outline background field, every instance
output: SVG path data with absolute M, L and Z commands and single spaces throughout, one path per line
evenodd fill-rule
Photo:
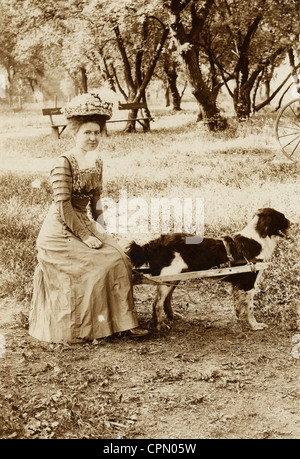
M 281 241 L 255 300 L 257 318 L 269 324 L 268 331 L 255 333 L 235 322 L 229 293 L 221 283 L 191 282 L 177 289 L 174 295 L 174 309 L 183 314 L 183 319 L 171 325 L 170 331 L 162 334 L 153 333 L 143 343 L 114 337 L 85 345 L 50 345 L 29 338 L 27 318 L 32 290 L 32 278 L 36 261 L 35 240 L 51 200 L 48 174 L 55 157 L 72 147 L 72 140 L 66 132 L 60 142 L 51 138 L 47 119 L 36 109 L 27 107 L 26 111 L 15 113 L 8 111 L 0 114 L 0 235 L 0 331 L 6 338 L 6 359 L 0 360 L 0 438 L 270 438 L 299 438 L 299 420 L 296 407 L 300 397 L 298 380 L 299 360 L 292 358 L 293 339 L 299 326 L 299 244 L 296 225 L 289 240 Z M 183 112 L 172 114 L 161 108 L 153 108 L 155 119 L 151 133 L 122 134 L 120 125 L 110 127 L 109 137 L 103 139 L 104 195 L 117 201 L 120 189 L 127 190 L 128 198 L 141 197 L 149 201 L 154 197 L 203 198 L 205 207 L 205 236 L 230 234 L 242 228 L 259 207 L 273 207 L 299 223 L 299 165 L 287 161 L 280 152 L 273 132 L 274 114 L 271 109 L 239 126 L 233 118 L 226 133 L 210 134 L 203 125 L 194 123 L 196 113 L 192 104 L 183 104 Z M 151 305 L 154 292 L 153 287 L 137 286 L 135 290 L 136 305 L 141 324 L 146 325 L 151 316 Z M 136 239 L 151 239 L 151 234 L 136 235 Z

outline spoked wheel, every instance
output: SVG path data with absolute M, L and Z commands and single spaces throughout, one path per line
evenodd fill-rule
M 283 153 L 286 157 L 292 161 L 296 161 L 300 159 L 300 98 L 293 100 L 284 106 L 280 111 L 277 116 L 275 126 L 277 139 L 281 147 Z

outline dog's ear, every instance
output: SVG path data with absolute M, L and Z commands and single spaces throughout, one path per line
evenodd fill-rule
M 255 216 L 266 216 L 270 215 L 270 210 L 271 210 L 273 209 L 265 208 L 261 208 L 256 211 Z
M 258 234 L 261 238 L 265 238 L 270 235 L 270 230 L 272 219 L 270 215 L 266 212 L 264 212 L 264 209 L 259 209 L 256 213 L 255 215 L 258 216 L 258 222 L 257 220 L 256 230 Z

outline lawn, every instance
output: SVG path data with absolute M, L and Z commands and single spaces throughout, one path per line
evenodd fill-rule
M 174 296 L 174 309 L 183 314 L 183 319 L 171 325 L 170 331 L 159 334 L 154 332 L 143 343 L 115 337 L 85 345 L 54 345 L 37 342 L 29 337 L 27 320 L 32 290 L 32 278 L 36 261 L 35 240 L 52 198 L 47 175 L 56 157 L 73 146 L 67 132 L 60 141 L 51 139 L 47 120 L 32 108 L 25 113 L 5 113 L 0 116 L 0 158 L 2 169 L 0 176 L 0 333 L 6 337 L 6 358 L 0 360 L 0 438 L 299 438 L 299 423 L 295 410 L 300 396 L 297 376 L 299 362 L 291 354 L 299 322 L 299 244 L 296 226 L 292 231 L 290 240 L 281 240 L 255 300 L 257 318 L 269 324 L 268 331 L 255 333 L 235 322 L 229 294 L 220 283 L 191 282 L 179 288 Z M 123 134 L 117 126 L 111 127 L 108 138 L 103 138 L 101 150 L 104 163 L 104 196 L 118 202 L 120 190 L 125 190 L 129 199 L 141 198 L 150 204 L 152 198 L 202 198 L 204 203 L 204 232 L 205 236 L 230 234 L 242 228 L 259 207 L 273 207 L 299 223 L 299 164 L 288 162 L 280 152 L 273 132 L 274 114 L 270 109 L 240 126 L 231 118 L 228 131 L 217 134 L 209 133 L 203 125 L 194 123 L 196 113 L 189 103 L 180 114 L 172 114 L 161 108 L 153 111 L 156 120 L 150 133 Z M 139 286 L 135 288 L 136 307 L 142 324 L 146 325 L 151 316 L 151 303 L 154 293 L 153 287 Z M 148 233 L 133 235 L 138 240 L 151 239 L 150 224 Z

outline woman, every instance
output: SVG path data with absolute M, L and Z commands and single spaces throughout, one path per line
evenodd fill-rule
M 118 244 L 107 234 L 98 232 L 96 225 L 97 215 L 97 203 L 101 195 L 102 181 L 102 162 L 96 149 L 100 141 L 101 132 L 106 129 L 106 120 L 110 118 L 112 113 L 112 104 L 103 102 L 97 94 L 84 94 L 77 97 L 63 110 L 74 136 L 76 145 L 72 151 L 59 157 L 51 173 L 54 200 L 43 224 L 37 240 L 38 262 L 34 277 L 34 289 L 29 319 L 29 334 L 40 340 L 50 342 L 77 342 L 83 339 L 97 339 L 127 330 L 135 336 L 143 336 L 147 331 L 139 329 L 133 302 L 131 265 L 129 259 Z M 93 218 L 89 218 L 89 210 Z

